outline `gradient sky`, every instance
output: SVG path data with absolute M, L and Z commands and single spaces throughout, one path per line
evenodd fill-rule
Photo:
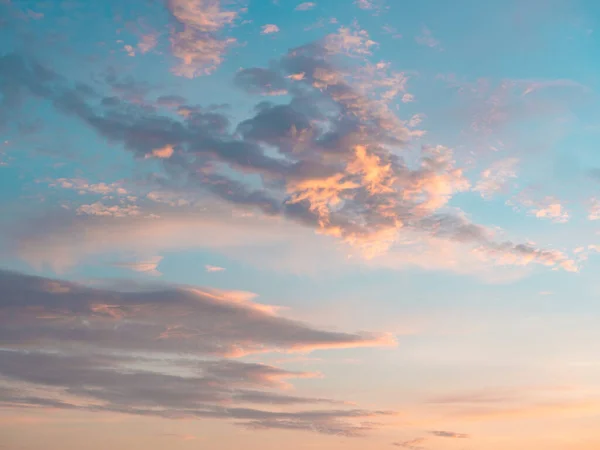
M 592 0 L 318 0 L 310 3 L 297 0 L 0 0 L 0 448 L 28 450 L 282 449 L 583 450 L 600 449 L 600 288 L 597 275 L 600 268 L 600 106 L 600 3 Z

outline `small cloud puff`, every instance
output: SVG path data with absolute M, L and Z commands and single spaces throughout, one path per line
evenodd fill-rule
M 261 34 L 265 35 L 268 34 L 278 33 L 280 30 L 278 26 L 274 24 L 265 24 L 261 29 Z
M 294 9 L 297 11 L 305 11 L 310 10 L 316 7 L 316 3 L 312 2 L 305 2 L 300 4 Z

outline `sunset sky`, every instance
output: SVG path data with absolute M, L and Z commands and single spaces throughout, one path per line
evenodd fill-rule
M 0 450 L 188 450 L 408 449 L 413 450 L 598 450 L 600 439 L 600 2 L 591 0 L 100 0 L 0 0 Z

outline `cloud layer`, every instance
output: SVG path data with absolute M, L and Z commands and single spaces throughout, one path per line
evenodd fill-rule
M 393 337 L 386 335 L 346 333 L 321 330 L 306 324 L 278 316 L 271 307 L 252 302 L 252 294 L 167 286 L 137 286 L 119 289 L 95 288 L 63 281 L 28 276 L 10 272 L 0 272 L 0 289 L 3 293 L 0 303 L 1 340 L 3 344 L 0 371 L 3 381 L 2 403 L 6 406 L 80 409 L 166 417 L 211 418 L 229 419 L 254 428 L 301 429 L 354 436 L 370 428 L 359 420 L 392 413 L 347 408 L 345 401 L 293 395 L 279 391 L 291 389 L 287 379 L 320 377 L 319 373 L 290 371 L 272 366 L 229 359 L 255 353 L 274 352 L 308 352 L 312 350 L 395 345 Z M 330 408 L 289 412 L 285 408 L 294 405 L 322 405 Z

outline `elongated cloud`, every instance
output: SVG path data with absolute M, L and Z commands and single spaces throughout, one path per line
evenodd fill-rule
M 112 264 L 116 267 L 121 267 L 129 269 L 137 272 L 146 273 L 153 275 L 160 275 L 160 272 L 158 270 L 158 266 L 164 257 L 159 256 L 155 256 L 146 260 L 131 262 L 121 262 Z
M 437 437 L 449 438 L 460 439 L 465 439 L 469 437 L 467 434 L 459 433 L 448 431 L 441 431 L 437 430 L 439 431 L 432 431 L 429 433 Z
M 304 352 L 318 349 L 394 345 L 394 339 L 387 335 L 357 334 L 322 331 L 299 322 L 276 316 L 269 307 L 252 302 L 247 296 L 236 293 L 181 287 L 163 287 L 135 292 L 96 289 L 60 281 L 2 272 L 0 278 L 3 295 L 0 305 L 3 312 L 2 342 L 6 343 L 67 342 L 77 346 L 138 351 L 175 351 L 206 355 L 239 355 L 267 351 Z M 112 330 L 116 324 L 121 331 L 115 335 Z M 15 320 L 11 325 L 8 318 L 12 313 Z
M 292 428 L 301 430 L 357 436 L 372 428 L 354 422 L 369 417 L 390 415 L 390 412 L 347 409 L 347 402 L 332 399 L 297 396 L 279 391 L 292 389 L 291 380 L 299 378 L 319 378 L 319 372 L 291 371 L 268 365 L 222 358 L 240 357 L 249 353 L 276 351 L 291 352 L 333 348 L 390 345 L 394 343 L 390 336 L 325 331 L 276 315 L 271 308 L 251 301 L 252 294 L 173 286 L 141 286 L 124 289 L 95 288 L 63 281 L 0 271 L 0 336 L 3 346 L 0 350 L 1 405 L 15 407 L 46 407 L 103 411 L 174 418 L 211 418 L 233 420 L 241 425 L 254 428 Z M 290 405 L 337 405 L 336 409 L 286 410 Z M 278 406 L 276 412 L 261 408 L 269 404 Z

